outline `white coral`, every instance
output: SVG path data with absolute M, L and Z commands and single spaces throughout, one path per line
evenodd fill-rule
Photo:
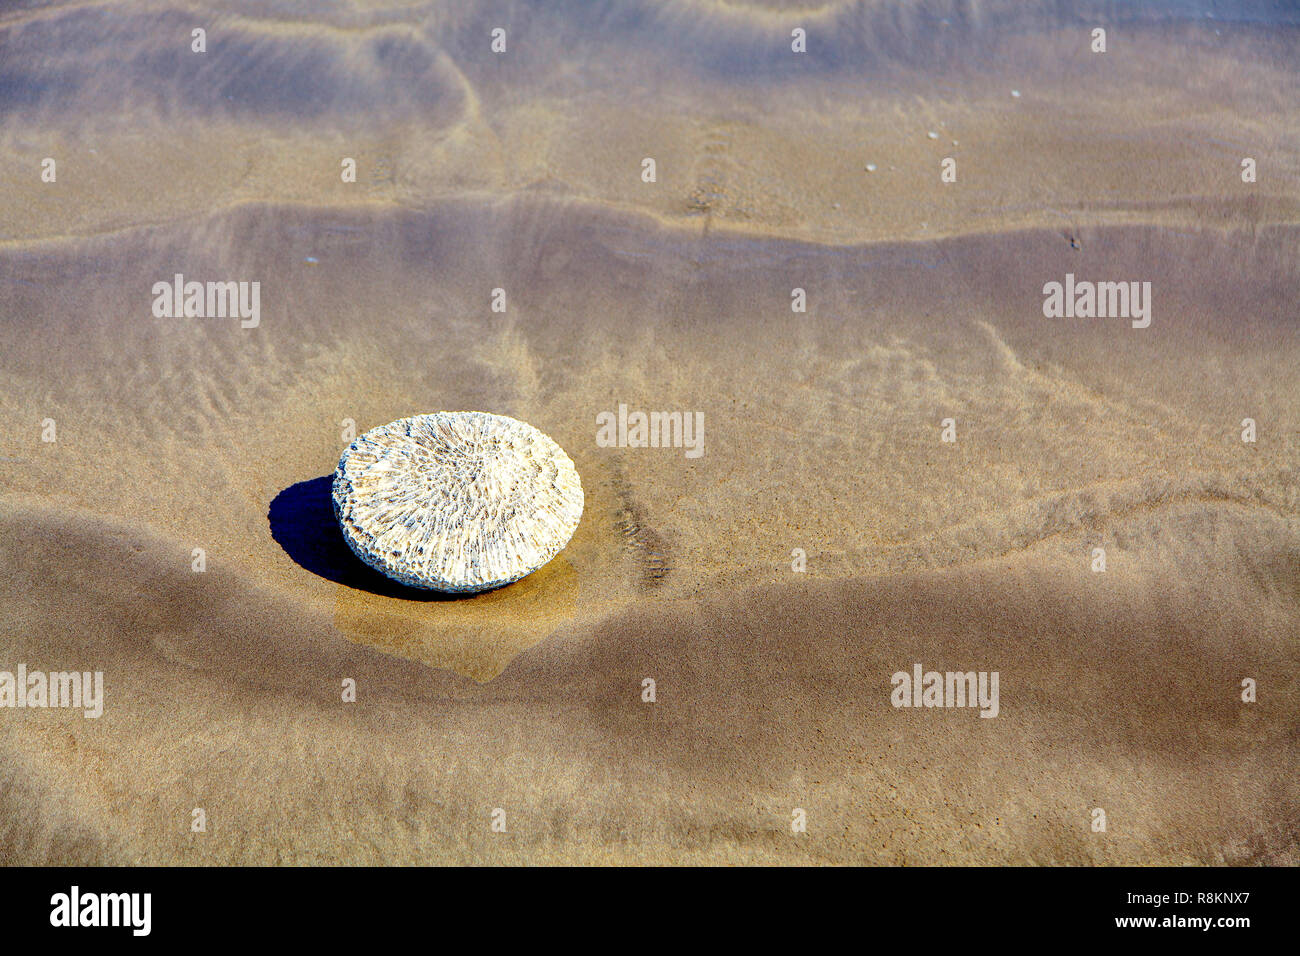
M 508 417 L 479 412 L 440 412 L 401 419 L 371 430 L 356 439 L 342 455 L 333 482 L 334 510 L 348 545 L 362 561 L 390 577 L 413 587 L 451 592 L 476 592 L 508 584 L 545 565 L 567 545 L 581 518 L 585 498 L 573 462 L 553 440 L 529 424 Z

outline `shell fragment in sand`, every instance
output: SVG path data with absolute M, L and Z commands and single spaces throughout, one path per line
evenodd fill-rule
M 567 545 L 581 518 L 585 498 L 573 462 L 553 440 L 529 424 L 504 416 L 467 411 L 417 415 L 372 429 L 356 439 L 342 455 L 333 482 L 334 511 L 349 547 L 362 561 L 391 578 L 413 587 L 449 592 L 477 592 L 508 584 L 545 565 Z

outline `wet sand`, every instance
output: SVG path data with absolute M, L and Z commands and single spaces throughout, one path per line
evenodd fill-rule
M 0 666 L 104 671 L 105 715 L 0 709 L 0 863 L 1297 863 L 1300 601 L 1300 387 L 1300 117 L 1296 113 L 1300 26 L 1275 19 L 1209 20 L 1160 9 L 1129 18 L 1028 5 L 922 6 L 902 17 L 867 2 L 802 12 L 760 5 L 628 3 L 569 13 L 470 5 L 337 7 L 327 20 L 289 6 L 216 17 L 176 5 L 50 6 L 0 15 Z M 556 439 L 576 463 L 588 501 L 581 526 L 559 559 L 516 585 L 465 600 L 416 595 L 360 567 L 333 526 L 327 486 L 346 433 L 433 409 L 479 409 L 523 418 Z M 892 708 L 890 675 L 919 661 L 928 669 L 999 671 L 1001 714 Z M 1044 318 L 1042 287 L 1065 277 L 1152 282 L 1152 321 Z M 188 279 L 260 281 L 261 321 L 154 317 L 150 287 L 180 272 Z M 704 451 L 598 447 L 595 416 L 618 407 L 704 412 Z M 1093 22 L 1109 27 L 1110 52 L 1087 52 Z M 789 28 L 805 23 L 810 52 L 789 53 Z M 210 52 L 189 53 L 189 29 L 204 23 Z M 509 28 L 506 54 L 487 50 L 497 20 Z M 1259 182 L 1241 182 L 1240 157 L 1257 158 Z M 58 158 L 57 183 L 39 181 L 44 156 Z M 958 182 L 940 183 L 942 158 L 957 158 Z M 357 183 L 339 180 L 343 156 L 358 159 Z M 1242 677 L 1258 680 L 1258 702 L 1240 701 Z M 192 808 L 206 809 L 208 832 L 191 833 Z M 790 832 L 794 807 L 808 811 L 807 833 Z M 957 442 L 940 442 L 942 419 L 956 419 Z

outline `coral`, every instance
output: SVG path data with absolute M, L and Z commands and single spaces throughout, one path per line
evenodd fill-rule
M 356 439 L 342 455 L 333 482 L 334 510 L 347 544 L 363 562 L 395 580 L 414 587 L 449 592 L 477 592 L 508 584 L 543 566 L 565 547 L 580 521 L 585 497 L 573 462 L 553 440 L 529 424 L 504 416 L 468 411 L 417 415 L 372 429 Z

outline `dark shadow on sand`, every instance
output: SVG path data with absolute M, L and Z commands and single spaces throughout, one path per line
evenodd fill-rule
M 272 537 L 299 566 L 325 579 L 360 590 L 387 596 L 420 601 L 454 601 L 476 596 L 472 594 L 462 595 L 412 588 L 389 579 L 361 562 L 347 546 L 334 515 L 332 499 L 332 474 L 297 483 L 281 491 L 270 503 L 268 517 Z

